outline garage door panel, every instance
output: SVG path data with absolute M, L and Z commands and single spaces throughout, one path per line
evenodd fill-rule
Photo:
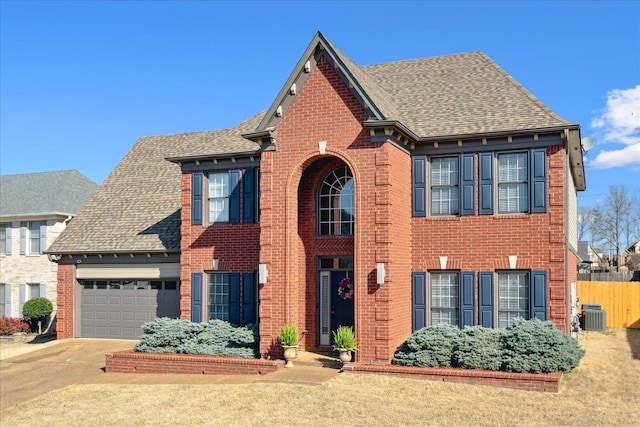
M 138 339 L 143 334 L 141 325 L 158 317 L 164 317 L 179 318 L 179 290 L 155 290 L 97 289 L 82 289 L 80 303 L 81 323 L 80 328 L 82 337 L 91 338 L 111 338 Z

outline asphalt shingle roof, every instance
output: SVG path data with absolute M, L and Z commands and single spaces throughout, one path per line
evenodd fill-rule
M 56 214 L 63 215 L 75 215 L 99 186 L 76 170 L 57 171 L 6 175 L 0 176 L 0 218 L 24 216 L 43 216 Z
M 75 218 L 47 250 L 52 253 L 83 252 L 89 253 L 155 251 L 177 251 L 180 247 L 180 189 L 181 171 L 178 165 L 164 159 L 168 158 L 200 154 L 214 155 L 232 152 L 258 151 L 258 144 L 239 137 L 243 133 L 255 129 L 262 115 L 258 115 L 231 129 L 158 136 L 142 137 L 125 156 Z
M 387 120 L 398 120 L 417 136 L 427 138 L 433 137 L 537 129 L 572 125 L 551 111 L 481 52 L 475 52 L 358 67 L 346 56 L 320 35 L 316 35 L 313 43 L 323 39 Z M 66 229 L 48 249 L 55 253 L 145 251 L 178 251 L 180 247 L 180 166 L 165 159 L 198 156 L 215 156 L 259 151 L 259 145 L 240 136 L 257 130 L 265 114 L 263 112 L 230 129 L 140 138 Z

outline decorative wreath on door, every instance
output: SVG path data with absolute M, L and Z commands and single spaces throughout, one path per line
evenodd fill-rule
M 353 281 L 349 278 L 344 278 L 339 282 L 338 287 L 338 295 L 344 300 L 353 299 L 354 291 Z

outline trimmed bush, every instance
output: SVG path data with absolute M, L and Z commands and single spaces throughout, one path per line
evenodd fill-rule
M 501 339 L 507 331 L 503 329 L 490 329 L 479 326 L 465 327 L 457 341 L 452 353 L 452 365 L 459 368 L 470 369 L 500 370 L 503 362 L 502 357 Z
M 12 318 L 3 315 L 0 319 L 0 335 L 4 336 L 7 335 L 12 335 L 15 333 L 26 333 L 30 332 L 30 328 L 28 324 L 24 319 Z
M 567 372 L 578 366 L 585 352 L 579 345 L 576 339 L 563 333 L 556 328 L 552 322 L 535 319 L 527 321 L 519 318 L 514 320 L 513 326 L 501 339 L 503 351 L 503 370 L 513 372 L 545 373 L 562 371 Z
M 257 328 L 255 324 L 244 327 L 234 327 L 227 322 L 219 320 L 212 320 L 206 323 L 194 323 L 189 321 L 165 318 L 159 318 L 152 322 L 144 323 L 143 328 L 144 335 L 139 343 L 135 346 L 134 350 L 139 352 L 158 353 L 177 353 L 207 355 L 223 357 L 231 357 L 254 358 L 259 357 L 257 346 Z
M 446 324 L 440 324 L 429 327 L 423 328 L 413 333 L 401 346 L 394 355 L 393 363 L 406 366 L 433 367 L 447 367 L 451 366 L 452 356 L 452 352 L 461 332 L 457 327 Z
M 46 298 L 42 297 L 38 297 L 29 300 L 24 303 L 22 311 L 23 316 L 30 319 L 40 319 L 45 317 L 51 314 L 53 310 L 53 306 L 50 300 Z
M 488 329 L 480 326 L 468 327 L 461 331 L 455 327 L 447 325 L 437 325 L 421 329 L 413 333 L 396 351 L 392 363 L 400 365 L 430 367 L 454 367 L 468 369 L 479 369 L 526 373 L 568 372 L 579 365 L 584 353 L 577 340 L 559 331 L 551 321 L 515 319 L 513 327 L 505 329 Z

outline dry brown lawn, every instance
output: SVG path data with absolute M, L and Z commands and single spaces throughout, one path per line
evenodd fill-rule
M 640 426 L 640 330 L 619 330 L 603 332 L 587 332 L 579 341 L 587 352 L 580 366 L 565 377 L 560 393 L 545 393 L 398 378 L 368 374 L 343 374 L 321 385 L 255 383 L 247 384 L 161 384 L 151 385 L 77 384 L 50 393 L 0 413 L 0 425 L 5 426 L 129 426 L 146 425 L 161 426 L 176 425 L 267 426 L 273 425 L 294 426 L 338 425 L 347 426 L 446 425 L 524 425 L 557 426 L 571 425 L 588 426 Z

